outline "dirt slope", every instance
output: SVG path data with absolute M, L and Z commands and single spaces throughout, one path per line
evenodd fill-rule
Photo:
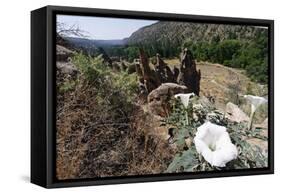
M 214 64 L 206 62 L 197 62 L 197 69 L 200 69 L 201 73 L 200 90 L 200 94 L 212 98 L 217 108 L 224 110 L 226 103 L 230 101 L 236 101 L 237 93 L 240 100 L 242 95 L 247 94 L 252 94 L 262 96 L 267 96 L 267 87 L 251 81 L 245 74 L 245 70 L 236 69 L 228 67 L 218 64 Z M 165 62 L 171 66 L 178 66 L 178 59 L 174 59 L 170 60 L 165 60 Z

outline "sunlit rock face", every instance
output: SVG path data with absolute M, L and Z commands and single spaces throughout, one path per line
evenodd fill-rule
M 237 105 L 230 102 L 229 101 L 226 105 L 225 112 L 225 117 L 231 121 L 234 122 L 238 123 L 245 122 L 249 122 L 250 119 Z
M 167 116 L 170 111 L 171 107 L 169 102 L 173 95 L 180 93 L 184 93 L 188 91 L 188 89 L 186 86 L 180 85 L 173 83 L 165 83 L 163 84 L 162 84 L 157 88 L 151 91 L 148 96 L 147 98 L 148 104 L 149 109 L 153 114 L 158 115 L 163 117 Z
M 207 122 L 197 128 L 196 137 L 195 135 L 194 141 L 197 152 L 202 155 L 205 160 L 213 166 L 220 167 L 225 167 L 228 162 L 237 158 L 238 154 L 238 152 L 236 146 L 232 143 L 229 135 L 225 127 L 214 124 L 210 122 Z

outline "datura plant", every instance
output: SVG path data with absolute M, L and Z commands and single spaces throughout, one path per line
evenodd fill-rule
M 251 111 L 250 120 L 248 125 L 248 129 L 249 131 L 252 127 L 253 120 L 255 112 L 256 112 L 257 108 L 263 104 L 267 103 L 267 99 L 264 98 L 264 97 L 249 95 L 244 95 L 244 97 L 251 105 Z
M 228 162 L 237 158 L 238 154 L 238 152 L 236 146 L 232 143 L 229 135 L 225 127 L 214 124 L 208 121 L 199 127 L 198 128 L 196 134 L 194 138 L 194 142 L 197 152 L 202 155 L 205 160 L 210 164 L 213 166 L 218 167 L 225 167 Z
M 247 139 L 256 138 L 266 140 L 267 137 L 262 136 L 257 130 L 252 131 L 244 130 L 248 127 L 246 122 L 238 123 L 233 122 L 224 117 L 224 114 L 220 111 L 216 109 L 202 97 L 197 97 L 189 98 L 181 98 L 182 95 L 177 95 L 176 101 L 172 100 L 172 110 L 168 117 L 163 121 L 167 125 L 171 125 L 175 127 L 171 143 L 176 149 L 176 155 L 171 161 L 166 171 L 167 173 L 184 172 L 194 172 L 236 169 L 255 168 L 267 166 L 267 151 L 254 145 L 247 141 Z M 188 115 L 189 123 L 186 122 L 186 116 Z
M 184 94 L 185 93 L 180 93 L 173 96 L 177 99 L 181 99 L 180 100 L 186 110 L 188 108 L 189 102 L 192 97 L 196 95 L 194 93 L 190 93 Z M 186 118 L 187 126 L 189 122 L 189 121 L 187 112 L 185 114 Z

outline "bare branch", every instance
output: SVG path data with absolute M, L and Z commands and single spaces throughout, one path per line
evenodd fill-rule
M 59 22 L 57 22 L 57 35 L 61 36 L 62 37 L 73 36 L 78 37 L 82 37 L 84 38 L 89 37 L 85 34 L 89 34 L 87 32 L 80 29 L 78 25 L 74 24 L 70 26 L 67 26 L 66 24 Z

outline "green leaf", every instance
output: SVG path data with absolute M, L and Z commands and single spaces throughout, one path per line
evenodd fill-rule
M 167 172 L 171 173 L 172 172 L 180 172 L 183 168 L 183 171 L 187 172 L 192 171 L 194 170 L 192 169 L 198 166 L 198 161 L 196 155 L 197 154 L 195 150 L 194 149 L 190 149 L 181 153 L 183 154 L 179 156 L 179 155 L 175 157 L 172 163 L 171 163 L 166 171 Z

